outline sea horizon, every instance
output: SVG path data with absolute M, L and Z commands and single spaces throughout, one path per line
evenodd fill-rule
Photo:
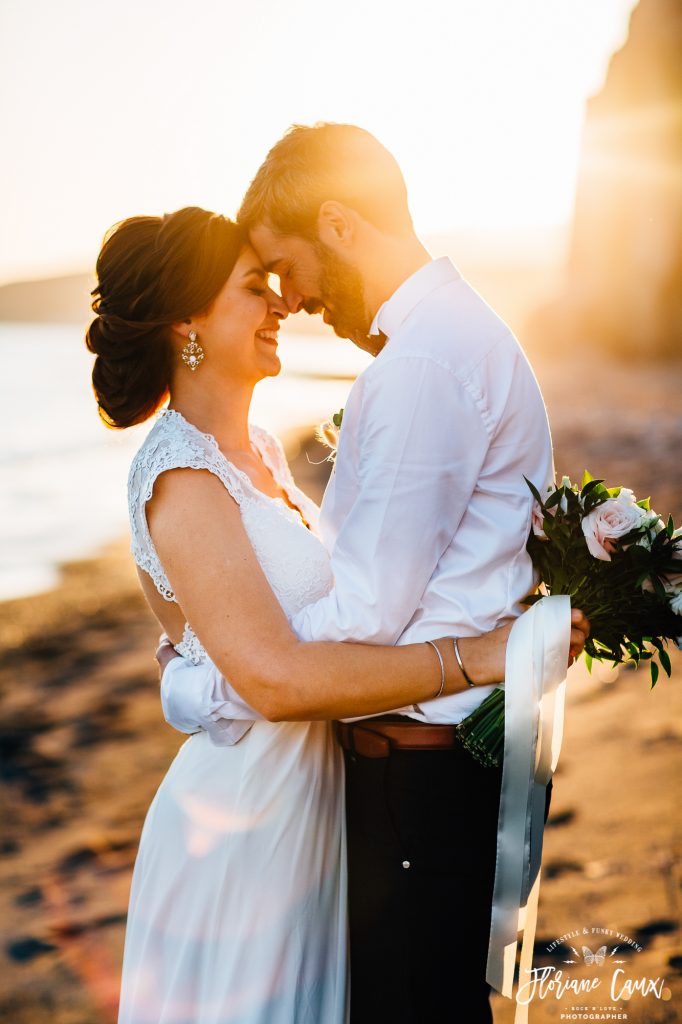
M 0 358 L 5 371 L 0 384 L 0 520 L 4 524 L 0 544 L 0 601 L 48 591 L 60 583 L 60 564 L 95 555 L 105 545 L 128 535 L 127 476 L 131 459 L 153 424 L 153 419 L 124 431 L 108 430 L 99 419 L 90 383 L 92 357 L 85 349 L 81 324 L 14 323 L 0 323 Z M 285 439 L 331 416 L 344 402 L 354 378 L 370 359 L 350 344 L 330 336 L 288 333 L 280 338 L 281 375 L 261 382 L 256 389 L 249 419 Z

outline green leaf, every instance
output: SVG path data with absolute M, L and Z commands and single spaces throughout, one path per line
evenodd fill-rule
M 668 520 L 666 527 L 666 531 L 668 538 L 672 538 L 674 531 L 674 524 L 672 514 L 670 514 Z
M 668 654 L 665 650 L 661 649 L 659 652 L 659 660 L 664 670 L 669 678 L 671 677 L 671 664 L 670 659 Z
M 600 480 L 591 478 L 582 488 L 581 494 L 584 497 L 602 484 L 603 484 L 603 480 Z
M 526 483 L 534 497 L 541 506 L 543 506 L 543 502 L 541 497 L 537 489 L 533 484 L 528 478 L 524 476 Z
M 584 656 L 587 669 L 590 675 L 592 671 L 593 661 L 594 660 L 592 656 L 585 652 Z
M 626 645 L 626 648 L 633 662 L 638 666 L 640 658 L 640 653 L 639 649 L 636 644 L 632 642 L 628 642 Z
M 581 490 L 585 491 L 584 490 L 585 486 L 590 482 L 594 480 L 594 479 L 587 469 L 585 469 L 582 479 L 581 486 Z
M 659 673 L 659 668 L 657 663 L 652 660 L 650 665 L 651 679 L 651 689 L 655 686 L 658 679 Z
M 577 494 L 572 490 L 568 490 L 564 493 L 566 493 L 567 502 L 567 506 L 569 511 L 575 511 L 579 510 L 580 506 L 579 498 Z

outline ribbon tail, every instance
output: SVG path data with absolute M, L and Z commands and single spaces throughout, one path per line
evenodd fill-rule
M 558 763 L 563 727 L 566 664 L 570 642 L 570 597 L 554 596 L 542 600 L 517 620 L 510 635 L 507 651 L 505 687 L 505 745 L 498 825 L 497 852 L 486 979 L 493 988 L 508 998 L 512 998 L 519 930 L 523 932 L 520 966 L 520 978 L 531 972 L 540 882 L 546 787 Z M 527 1008 L 517 1000 L 517 1024 L 526 1024 Z

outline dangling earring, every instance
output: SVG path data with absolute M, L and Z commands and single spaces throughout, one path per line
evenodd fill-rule
M 182 350 L 181 355 L 183 361 L 194 373 L 204 358 L 204 350 L 197 342 L 197 332 L 191 329 L 188 335 L 189 341 Z

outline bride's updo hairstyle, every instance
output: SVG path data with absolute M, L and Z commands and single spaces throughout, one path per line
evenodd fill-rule
M 162 217 L 138 216 L 120 222 L 107 233 L 97 261 L 97 287 L 92 291 L 95 316 L 86 333 L 86 346 L 97 356 L 91 377 L 101 419 L 110 427 L 123 428 L 145 421 L 168 397 L 173 361 L 170 325 L 207 313 L 232 272 L 245 241 L 245 231 L 224 217 L 196 207 L 188 207 Z

